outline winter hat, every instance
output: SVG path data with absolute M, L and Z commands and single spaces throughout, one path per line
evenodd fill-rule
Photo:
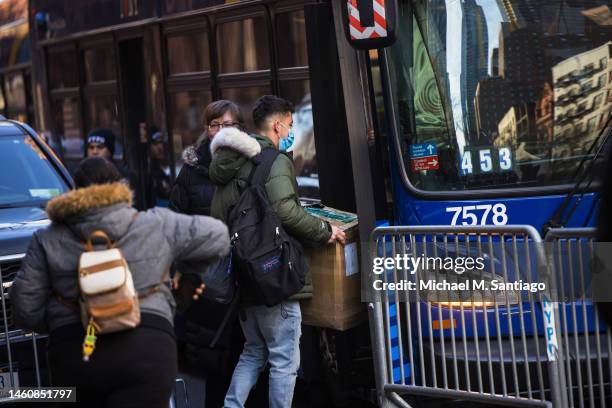
M 153 144 L 154 143 L 160 142 L 164 142 L 164 138 L 162 133 L 159 131 L 155 131 L 157 132 L 152 133 L 149 138 L 149 143 Z
M 111 153 L 111 155 L 114 155 L 115 147 L 115 135 L 111 129 L 105 128 L 95 128 L 90 131 L 87 138 L 86 148 L 92 143 L 97 143 L 103 145 L 107 147 Z
M 164 134 L 155 126 L 153 125 L 149 127 L 147 135 L 148 141 L 151 145 L 152 144 L 159 142 L 165 142 Z

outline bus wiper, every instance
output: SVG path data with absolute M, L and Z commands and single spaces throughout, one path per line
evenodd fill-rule
M 601 132 L 591 145 L 588 151 L 579 164 L 574 176 L 578 178 L 573 188 L 564 199 L 551 218 L 543 227 L 544 236 L 550 228 L 560 228 L 565 227 L 566 223 L 568 222 L 584 196 L 584 190 L 589 188 L 595 176 L 593 169 L 597 160 L 606 147 L 609 138 L 612 133 L 612 117 L 609 117 Z M 563 215 L 565 214 L 572 199 L 578 192 L 584 182 L 587 175 L 591 175 L 580 196 L 575 201 L 571 209 L 562 220 Z M 582 169 L 588 158 L 599 143 L 599 145 L 586 168 Z M 579 172 L 583 169 L 582 174 Z

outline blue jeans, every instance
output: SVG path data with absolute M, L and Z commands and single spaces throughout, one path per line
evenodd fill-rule
M 256 383 L 261 372 L 269 361 L 271 366 L 269 378 L 269 408 L 287 408 L 291 406 L 297 373 L 300 363 L 299 341 L 301 333 L 301 312 L 299 302 L 295 301 L 285 301 L 280 304 L 272 307 L 260 306 L 254 306 L 245 308 L 246 320 L 240 322 L 245 336 L 245 344 L 238 363 L 234 371 L 229 389 L 224 402 L 226 408 L 243 407 L 251 389 Z

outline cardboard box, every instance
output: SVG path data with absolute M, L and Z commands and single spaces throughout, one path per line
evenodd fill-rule
M 355 214 L 345 212 L 322 206 L 311 206 L 306 208 L 311 214 L 327 221 L 343 230 L 346 234 L 347 240 L 344 246 L 338 243 L 333 245 L 309 244 L 305 245 L 305 253 L 308 258 L 313 287 L 313 298 L 301 302 L 302 318 L 303 324 L 334 329 L 344 331 L 357 325 L 367 319 L 365 305 L 361 301 L 361 275 L 359 271 L 359 255 L 358 222 Z

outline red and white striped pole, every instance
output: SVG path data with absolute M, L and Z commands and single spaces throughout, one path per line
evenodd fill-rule
M 385 0 L 347 0 L 350 36 L 352 40 L 372 39 L 376 38 L 387 37 L 388 33 L 387 28 L 387 22 L 385 8 Z M 362 20 L 360 17 L 358 2 L 368 2 L 367 6 L 371 5 L 374 19 L 373 20 L 374 24 L 371 26 L 362 26 Z

